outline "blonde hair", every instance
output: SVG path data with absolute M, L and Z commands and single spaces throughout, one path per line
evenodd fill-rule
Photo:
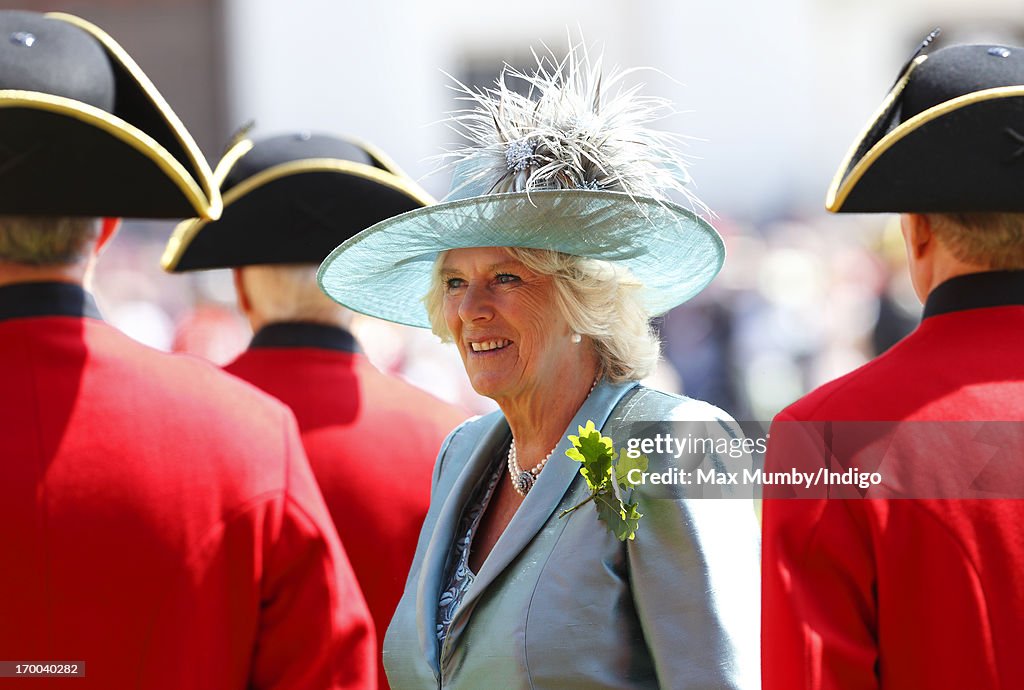
M 992 270 L 1009 270 L 1024 269 L 1024 214 L 1000 212 L 927 214 L 933 232 L 959 261 L 982 266 Z
M 533 272 L 553 277 L 555 301 L 560 312 L 572 330 L 591 339 L 600 363 L 600 374 L 612 382 L 640 380 L 653 372 L 659 356 L 660 343 L 650 324 L 650 318 L 639 297 L 643 286 L 628 270 L 609 262 L 570 255 L 552 250 L 506 247 L 506 251 Z M 443 287 L 440 272 L 446 252 L 442 252 L 434 263 L 430 288 L 424 300 L 433 332 L 445 342 L 450 342 L 452 338 L 443 316 Z
M 100 225 L 98 219 L 89 217 L 17 216 L 0 216 L 0 261 L 35 266 L 45 266 L 73 264 L 86 257 L 90 242 L 98 238 Z
M 288 264 L 284 265 L 261 265 L 247 266 L 241 269 L 241 279 L 253 313 L 263 323 L 290 321 L 310 321 L 324 323 L 342 324 L 350 313 L 332 300 L 321 291 L 316 279 L 317 266 L 306 264 Z

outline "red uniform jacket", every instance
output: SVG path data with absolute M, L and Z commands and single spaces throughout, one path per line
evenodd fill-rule
M 200 360 L 158 352 L 135 342 L 98 319 L 91 297 L 72 284 L 38 283 L 0 287 L 0 387 L 2 391 L 0 483 L 0 661 L 84 661 L 86 678 L 49 681 L 0 679 L 2 688 L 82 687 L 102 690 L 145 689 L 347 688 L 363 690 L 375 683 L 373 626 L 306 461 L 292 415 L 282 404 Z
M 267 326 L 256 334 L 249 349 L 225 369 L 254 384 L 288 404 L 295 413 L 310 462 L 367 601 L 381 641 L 401 597 L 429 500 L 432 469 L 443 438 L 467 415 L 415 387 L 378 371 L 359 351 L 353 336 L 343 329 L 309 323 L 280 323 Z M 380 688 L 387 688 L 382 664 L 379 668 Z
M 765 690 L 903 688 L 997 689 L 1024 688 L 1024 500 L 893 499 L 885 500 L 768 500 L 766 490 L 763 551 L 763 677 Z M 978 428 L 955 420 L 1005 420 L 1014 424 L 995 425 L 1012 444 L 996 444 L 1013 466 L 1002 493 L 1024 497 L 1021 431 L 1024 414 L 1024 271 L 965 275 L 942 284 L 929 295 L 922 325 L 885 354 L 848 375 L 823 386 L 783 411 L 776 419 L 766 461 L 766 471 L 790 468 L 794 458 L 775 442 L 775 430 L 794 420 L 842 422 L 853 420 L 909 420 L 918 435 L 901 461 L 905 495 L 947 476 L 969 481 L 978 472 L 964 466 L 975 460 L 955 451 L 958 431 Z

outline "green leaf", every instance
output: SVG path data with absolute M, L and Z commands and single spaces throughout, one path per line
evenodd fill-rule
M 621 541 L 634 540 L 642 514 L 638 512 L 636 503 L 623 503 L 613 495 L 607 494 L 597 495 L 595 502 L 599 519 L 605 523 L 613 535 Z
M 579 443 L 579 436 L 588 435 L 592 432 L 596 431 L 596 425 L 592 420 L 588 420 L 585 426 L 578 426 L 578 436 L 570 435 L 567 437 L 573 445 L 578 447 Z
M 615 465 L 616 477 L 619 485 L 626 489 L 632 488 L 639 483 L 629 481 L 629 473 L 633 470 L 638 470 L 642 473 L 647 471 L 649 464 L 649 459 L 644 455 L 634 458 L 629 457 L 626 449 L 622 449 L 619 454 L 618 460 Z
M 601 442 L 599 432 L 594 432 L 589 435 L 581 437 L 579 450 L 584 459 L 583 466 L 580 471 L 593 491 L 609 484 L 613 456 L 606 446 Z
M 565 455 L 571 459 L 578 462 L 584 462 L 585 458 L 574 445 L 565 451 Z
M 607 485 L 610 479 L 610 474 L 614 453 L 612 441 L 609 437 L 602 437 L 592 421 L 588 421 L 586 427 L 579 427 L 580 436 L 568 436 L 574 447 L 566 450 L 567 457 L 581 463 L 580 473 L 584 476 L 592 492 L 596 491 Z
M 639 504 L 635 503 L 623 503 L 623 510 L 621 514 L 623 518 L 624 526 L 622 533 L 617 535 L 621 541 L 634 539 L 638 528 L 640 519 L 644 516 L 637 510 Z
M 601 455 L 613 456 L 614 452 L 612 441 L 609 437 L 603 437 L 599 431 L 595 430 L 585 434 L 581 434 L 573 444 L 585 456 L 589 458 L 595 458 Z
M 595 502 L 599 520 L 605 523 L 612 534 L 618 537 L 619 527 L 624 518 L 621 509 L 621 504 L 613 495 L 601 494 L 596 497 Z
M 645 472 L 650 464 L 646 455 L 631 459 L 624 450 L 617 455 L 611 437 L 602 436 L 592 420 L 588 420 L 585 426 L 578 426 L 578 435 L 568 435 L 568 439 L 573 446 L 565 451 L 566 456 L 581 464 L 580 473 L 585 479 L 590 490 L 588 498 L 559 514 L 559 518 L 565 517 L 590 501 L 594 501 L 599 519 L 605 523 L 612 534 L 622 541 L 634 539 L 642 513 L 637 512 L 637 503 L 624 503 L 612 490 L 612 468 L 614 462 L 617 483 L 627 490 L 636 485 L 629 481 L 628 473 L 635 469 Z

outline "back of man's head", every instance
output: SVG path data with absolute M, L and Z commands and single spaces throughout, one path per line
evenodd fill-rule
M 928 214 L 930 225 L 937 238 L 958 261 L 990 270 L 1024 270 L 1024 213 L 978 212 L 967 213 Z
M 302 321 L 342 326 L 347 324 L 351 313 L 326 296 L 320 288 L 316 279 L 317 266 L 313 264 L 292 264 L 288 265 L 255 265 L 238 269 L 236 287 L 240 293 L 240 302 L 255 331 L 270 323 Z
M 48 216 L 0 216 L 0 262 L 33 267 L 46 267 L 61 266 L 83 262 L 88 258 L 100 232 L 100 222 L 97 218 Z

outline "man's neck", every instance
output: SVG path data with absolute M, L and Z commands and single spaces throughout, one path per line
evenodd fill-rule
M 254 333 L 266 326 L 278 323 L 303 322 L 339 328 L 348 329 L 352 319 L 352 312 L 340 307 L 336 310 L 328 310 L 328 312 L 315 315 L 309 314 L 287 319 L 273 319 L 265 318 L 251 310 L 245 314 Z
M 34 266 L 0 261 L 0 286 L 23 283 L 40 282 L 63 282 L 83 285 L 87 266 L 87 262 L 79 262 L 72 264 L 45 266 Z
M 933 283 L 929 292 L 949 280 L 960 276 L 991 271 L 996 270 L 981 265 L 969 264 L 955 260 L 938 266 L 936 271 Z

